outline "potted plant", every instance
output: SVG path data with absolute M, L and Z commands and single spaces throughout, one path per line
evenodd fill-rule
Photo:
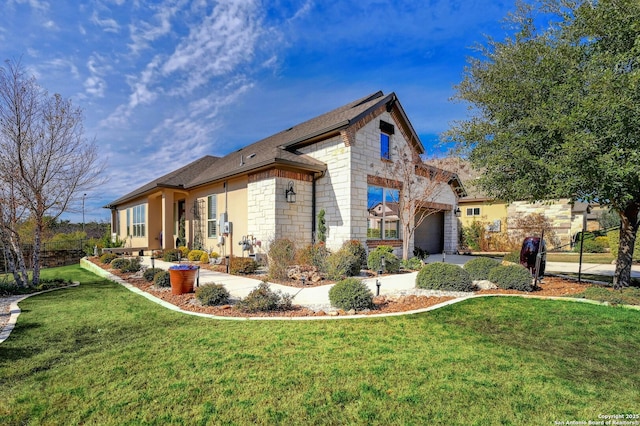
M 196 275 L 199 268 L 197 265 L 187 264 L 180 264 L 169 267 L 170 279 L 172 294 L 177 295 L 185 293 L 190 293 L 194 291 L 194 284 L 196 279 Z

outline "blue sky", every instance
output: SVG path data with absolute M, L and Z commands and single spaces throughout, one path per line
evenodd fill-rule
M 106 220 L 109 214 L 102 206 L 138 186 L 206 154 L 222 155 L 378 90 L 396 92 L 416 130 L 431 155 L 443 150 L 432 145 L 452 121 L 466 117 L 466 105 L 450 102 L 454 85 L 460 82 L 466 57 L 475 53 L 469 48 L 489 35 L 501 40 L 507 35 L 501 21 L 514 7 L 514 1 L 470 0 L 375 1 L 259 0 L 147 0 L 4 0 L 0 6 L 0 59 L 18 60 L 51 93 L 59 93 L 84 110 L 86 137 L 95 140 L 107 162 L 107 184 L 86 195 L 85 220 Z M 63 217 L 80 223 L 80 212 Z

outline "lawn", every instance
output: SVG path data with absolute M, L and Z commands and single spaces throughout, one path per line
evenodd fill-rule
M 637 355 L 640 351 L 640 311 L 568 302 L 499 297 L 474 299 L 424 314 L 397 317 L 328 321 L 237 321 L 208 319 L 172 312 L 75 266 L 55 271 L 82 283 L 79 287 L 34 296 L 20 303 L 23 312 L 11 337 L 0 346 L 0 424 L 417 424 L 551 424 L 555 421 L 597 421 L 599 414 L 637 413 L 640 406 L 640 372 L 637 368 Z
M 579 263 L 580 258 L 580 254 L 575 252 L 548 252 L 546 259 L 549 262 L 562 262 Z M 609 253 L 583 253 L 582 263 L 609 264 L 616 259 Z

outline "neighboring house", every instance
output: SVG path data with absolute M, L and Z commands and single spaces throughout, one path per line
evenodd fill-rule
M 401 182 L 380 176 L 385 164 L 395 161 L 394 149 L 409 146 L 416 154 L 424 155 L 424 148 L 394 92 L 388 95 L 377 92 L 247 146 L 223 157 L 206 156 L 142 186 L 105 206 L 111 210 L 112 229 L 128 246 L 149 250 L 174 247 L 178 244 L 215 251 L 223 255 L 243 256 L 265 252 L 269 241 L 281 238 L 293 239 L 299 247 L 314 242 L 318 212 L 324 208 L 327 231 L 325 244 L 334 251 L 346 240 L 354 239 L 371 248 L 381 244 L 394 245 L 398 254 L 402 242 L 399 230 L 391 216 L 381 216 L 379 222 L 371 222 L 368 207 L 380 203 L 383 210 L 388 202 L 388 195 L 401 189 Z M 409 246 L 431 247 L 430 252 L 446 251 L 451 253 L 457 249 L 458 224 L 454 212 L 457 205 L 455 186 L 460 184 L 453 175 L 451 181 L 432 204 L 438 206 L 437 220 L 425 221 Z M 421 173 L 419 165 L 415 175 L 423 182 L 427 173 Z M 379 233 L 381 227 L 399 231 Z
M 597 221 L 600 210 L 600 206 L 595 206 L 587 213 L 587 204 L 578 202 L 571 205 L 569 198 L 533 203 L 518 200 L 509 204 L 489 197 L 473 183 L 480 176 L 480 172 L 472 168 L 468 161 L 458 158 L 447 158 L 430 161 L 429 164 L 455 172 L 464 186 L 466 195 L 459 199 L 460 214 L 459 218 L 461 226 L 468 227 L 475 221 L 484 223 L 488 238 L 497 233 L 508 232 L 514 228 L 518 219 L 531 214 L 542 214 L 548 219 L 556 234 L 557 240 L 557 246 L 562 246 L 566 251 L 570 249 L 572 240 L 578 232 L 582 231 L 585 214 L 587 221 L 587 230 L 595 230 L 600 228 Z

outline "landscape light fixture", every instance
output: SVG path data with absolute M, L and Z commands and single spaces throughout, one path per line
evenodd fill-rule
M 285 191 L 285 195 L 287 203 L 295 203 L 296 201 L 296 193 L 294 190 L 294 185 L 293 181 L 289 181 L 287 188 Z

